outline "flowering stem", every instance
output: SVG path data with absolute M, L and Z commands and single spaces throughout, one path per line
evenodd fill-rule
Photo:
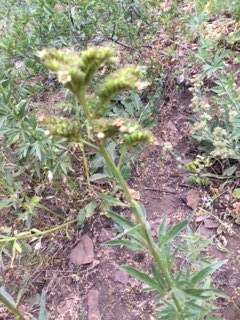
M 86 98 L 86 91 L 85 87 L 82 87 L 78 94 L 76 95 L 77 97 L 77 99 L 79 103 L 83 109 L 84 112 L 87 119 L 90 121 L 91 117 L 88 107 L 87 101 Z
M 126 156 L 127 150 L 127 146 L 124 144 L 123 144 L 120 150 L 120 155 L 118 163 L 118 167 L 120 171 L 122 167 Z

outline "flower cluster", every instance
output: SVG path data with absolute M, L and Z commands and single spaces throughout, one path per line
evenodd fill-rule
M 240 106 L 240 95 L 234 79 L 231 75 L 226 75 L 217 82 L 217 86 L 213 88 L 213 91 L 210 95 L 204 88 L 202 76 L 201 74 L 194 77 L 192 91 L 193 95 L 192 102 L 192 106 L 197 115 L 197 119 L 192 128 L 193 137 L 199 142 L 208 147 L 208 151 L 210 156 L 224 159 L 228 158 L 233 159 L 240 159 L 239 146 L 239 138 L 240 134 L 239 125 L 239 113 L 238 106 Z
M 119 70 L 111 74 L 107 77 L 105 81 L 100 87 L 98 91 L 98 100 L 99 98 L 98 105 L 98 110 L 100 114 L 105 112 L 109 103 L 114 96 L 121 91 L 135 88 L 138 80 L 140 76 L 140 72 L 138 68 L 132 67 L 127 67 Z
M 44 116 L 39 119 L 41 123 L 47 127 L 47 129 L 46 134 L 54 136 L 57 136 L 65 138 L 69 140 L 70 141 L 76 141 L 74 142 L 80 141 L 81 137 L 81 127 L 78 121 L 72 120 L 62 117 L 44 117 Z
M 114 54 L 112 49 L 108 48 L 91 48 L 79 54 L 74 52 L 65 51 L 53 49 L 54 50 L 42 50 L 39 54 L 39 56 L 45 66 L 51 71 L 57 74 L 59 82 L 66 86 L 70 90 L 75 94 L 78 94 L 81 89 L 85 86 L 87 86 L 97 70 L 104 64 L 110 64 L 114 61 L 113 56 Z
M 122 138 L 122 142 L 128 145 L 135 145 L 141 143 L 150 143 L 150 144 L 155 142 L 154 138 L 150 131 L 141 128 L 139 124 L 133 121 L 121 118 L 110 119 L 106 118 L 95 119 L 95 124 L 94 129 L 99 140 L 103 140 L 110 137 L 114 137 L 121 136 Z
M 140 87 L 139 82 L 141 74 L 139 68 L 133 67 L 127 67 L 117 70 L 106 77 L 102 84 L 98 86 L 95 96 L 90 98 L 87 94 L 87 87 L 98 69 L 103 65 L 106 65 L 114 62 L 113 50 L 106 48 L 91 48 L 79 54 L 57 50 L 44 50 L 40 53 L 40 57 L 47 68 L 51 71 L 57 74 L 58 80 L 75 94 L 82 108 L 87 121 L 87 135 L 91 142 L 104 143 L 107 138 L 119 138 L 122 143 L 131 146 L 141 143 L 154 143 L 155 141 L 150 131 L 144 129 L 136 122 L 122 118 L 110 119 L 103 116 L 108 108 L 113 97 L 122 91 Z M 64 137 L 75 142 L 81 139 L 80 133 L 84 120 L 81 124 L 79 121 L 62 118 L 51 117 L 42 120 L 49 129 L 50 134 Z

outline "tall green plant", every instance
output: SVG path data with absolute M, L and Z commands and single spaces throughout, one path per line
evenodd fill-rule
M 144 129 L 136 122 L 121 118 L 106 118 L 105 114 L 108 110 L 112 98 L 122 91 L 132 89 L 139 86 L 141 74 L 140 69 L 135 67 L 126 67 L 118 70 L 105 77 L 102 83 L 98 84 L 93 96 L 91 81 L 101 67 L 112 65 L 114 61 L 114 54 L 112 50 L 107 48 L 92 48 L 81 53 L 67 52 L 56 50 L 45 50 L 40 53 L 40 57 L 43 63 L 49 70 L 57 75 L 59 81 L 74 94 L 84 115 L 82 119 L 75 117 L 71 119 L 62 117 L 42 117 L 41 121 L 45 126 L 47 135 L 65 137 L 68 141 L 92 148 L 98 152 L 104 159 L 108 168 L 118 185 L 122 190 L 128 205 L 132 213 L 132 219 L 128 220 L 114 212 L 109 212 L 109 217 L 122 228 L 123 232 L 117 238 L 110 241 L 110 245 L 126 245 L 129 249 L 146 251 L 152 259 L 152 269 L 147 273 L 137 270 L 129 266 L 123 267 L 129 274 L 142 281 L 150 290 L 155 292 L 160 297 L 159 312 L 156 316 L 157 319 L 194 319 L 199 320 L 210 314 L 214 308 L 212 303 L 216 296 L 216 292 L 211 288 L 209 275 L 219 267 L 219 263 L 203 262 L 193 269 L 193 265 L 188 261 L 180 268 L 175 257 L 178 249 L 174 248 L 174 240 L 187 225 L 188 221 L 184 221 L 172 227 L 168 227 L 165 220 L 159 227 L 159 232 L 157 241 L 153 238 L 150 225 L 147 220 L 145 209 L 140 203 L 135 200 L 125 180 L 122 175 L 118 165 L 111 157 L 105 146 L 110 138 L 129 149 L 140 143 L 155 143 L 155 139 L 149 130 Z

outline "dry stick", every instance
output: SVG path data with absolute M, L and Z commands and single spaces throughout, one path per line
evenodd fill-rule
M 156 191 L 157 192 L 163 193 L 176 194 L 176 192 L 167 190 L 165 189 L 155 188 L 149 187 L 145 187 L 144 190 Z

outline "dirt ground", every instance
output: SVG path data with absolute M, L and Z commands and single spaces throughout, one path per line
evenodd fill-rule
M 110 220 L 98 213 L 85 224 L 82 230 L 69 229 L 67 234 L 63 232 L 43 240 L 41 249 L 23 257 L 20 264 L 10 269 L 3 269 L 0 275 L 6 287 L 13 291 L 20 287 L 20 308 L 26 315 L 26 319 L 31 319 L 31 314 L 37 314 L 38 306 L 38 298 L 43 290 L 46 294 L 49 319 L 68 320 L 86 319 L 91 320 L 150 320 L 154 307 L 154 297 L 147 293 L 143 293 L 140 283 L 124 274 L 119 268 L 122 264 L 129 264 L 145 270 L 149 264 L 147 255 L 131 252 L 122 248 L 109 248 L 103 245 L 105 241 L 110 240 L 117 232 Z M 212 254 L 222 260 L 226 261 L 224 265 L 215 275 L 215 281 L 217 286 L 230 296 L 229 300 L 219 301 L 219 309 L 224 320 L 235 320 L 240 319 L 240 254 L 239 225 L 229 212 L 233 206 L 233 201 L 227 192 L 220 196 L 214 204 L 212 213 L 216 218 L 208 216 L 203 219 L 199 218 L 196 214 L 213 192 L 210 188 L 191 187 L 186 182 L 187 173 L 181 165 L 193 159 L 197 153 L 190 138 L 191 118 L 191 109 L 190 105 L 191 95 L 185 87 L 170 95 L 165 95 L 164 100 L 160 101 L 156 116 L 156 125 L 154 129 L 154 134 L 160 144 L 149 148 L 140 155 L 129 183 L 131 188 L 139 193 L 141 201 L 146 207 L 148 217 L 154 234 L 161 219 L 167 215 L 171 224 L 185 217 L 191 217 L 193 230 L 200 232 L 205 237 L 211 237 L 215 239 L 215 245 L 211 249 Z M 70 217 L 76 214 L 74 208 L 81 208 L 85 192 L 83 183 L 80 189 L 70 194 L 68 190 L 55 190 L 51 186 L 43 191 L 45 196 L 54 208 Z M 93 253 L 89 263 L 81 266 L 72 263 L 71 252 L 79 243 L 84 236 L 92 248 Z M 61 102 L 64 96 L 62 92 L 58 94 L 42 96 L 40 100 L 43 105 L 47 103 L 51 105 Z M 174 154 L 163 155 L 162 147 L 165 142 L 170 142 L 173 146 Z M 37 223 L 38 228 L 44 225 L 44 219 L 48 219 L 48 225 L 52 218 L 45 213 Z M 0 319 L 7 320 L 11 318 L 0 308 Z M 75 174 L 81 180 L 82 170 L 76 167 Z M 213 181 L 213 188 L 220 188 L 219 181 Z M 55 216 L 52 221 L 56 223 Z
M 49 313 L 49 319 L 67 320 L 84 319 L 92 320 L 96 319 L 109 320 L 150 320 L 153 308 L 154 300 L 151 295 L 142 291 L 140 283 L 129 277 L 119 270 L 119 266 L 127 263 L 145 269 L 149 262 L 147 256 L 138 253 L 134 254 L 125 249 L 119 248 L 109 248 L 103 245 L 105 241 L 109 240 L 116 234 L 116 230 L 111 221 L 103 216 L 97 214 L 78 232 L 69 228 L 68 236 L 63 232 L 44 240 L 40 252 L 31 254 L 31 262 L 27 256 L 22 259 L 21 266 L 10 269 L 4 271 L 4 282 L 8 288 L 23 287 L 20 309 L 31 319 L 30 313 L 34 314 L 38 307 L 37 300 L 43 289 L 47 297 L 47 309 Z M 189 107 L 191 96 L 184 88 L 172 97 L 166 97 L 159 109 L 154 133 L 159 142 L 158 146 L 150 147 L 140 155 L 130 181 L 131 188 L 139 192 L 141 200 L 147 209 L 148 218 L 154 233 L 162 217 L 167 215 L 172 223 L 190 215 L 193 221 L 192 228 L 200 233 L 205 237 L 213 237 L 219 240 L 219 220 L 199 220 L 195 213 L 210 192 L 209 188 L 205 189 L 191 187 L 186 182 L 186 173 L 180 165 L 194 158 L 195 154 L 195 149 L 189 138 L 191 111 Z M 217 245 L 212 247 L 211 252 L 217 257 L 226 261 L 225 265 L 215 274 L 215 284 L 232 298 L 228 301 L 219 301 L 219 307 L 224 320 L 235 320 L 240 319 L 240 297 L 240 278 L 239 274 L 240 262 L 239 255 L 240 251 L 239 224 L 233 223 L 231 232 L 224 232 L 224 248 L 218 249 Z M 70 261 L 70 254 L 72 250 L 79 242 L 86 235 L 92 242 L 94 254 L 90 263 L 82 266 L 77 266 Z M 232 200 L 223 198 L 222 202 L 218 201 L 213 213 L 220 219 L 226 210 L 226 201 Z M 162 151 L 163 142 L 171 142 L 174 148 L 174 154 L 163 156 Z M 5 312 L 0 310 L 0 319 L 11 319 Z M 51 198 L 51 187 L 48 191 Z M 192 203 L 188 198 L 193 196 Z M 216 181 L 215 187 L 219 185 Z M 223 220 L 228 222 L 233 220 Z

